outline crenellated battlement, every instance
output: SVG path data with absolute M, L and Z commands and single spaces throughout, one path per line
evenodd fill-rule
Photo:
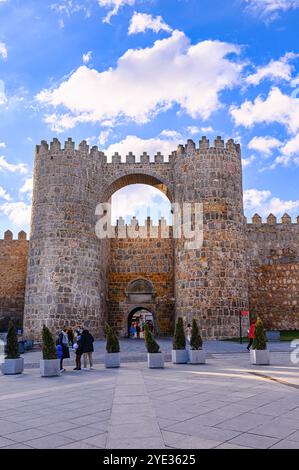
M 144 224 L 140 224 L 137 218 L 133 216 L 129 224 L 125 223 L 125 220 L 121 217 L 116 221 L 116 225 L 114 226 L 115 234 L 115 238 L 168 238 L 172 237 L 172 226 L 168 224 L 165 218 L 161 217 L 156 225 L 149 216 L 144 222 Z
M 205 136 L 199 141 L 199 145 L 197 148 L 195 143 L 192 139 L 188 139 L 186 145 L 179 145 L 177 149 L 177 154 L 185 154 L 189 152 L 196 152 L 201 153 L 201 151 L 207 151 L 211 150 L 213 152 L 218 149 L 219 150 L 224 150 L 236 152 L 239 156 L 241 153 L 241 148 L 240 144 L 234 142 L 234 139 L 230 139 L 225 142 L 221 136 L 217 136 L 212 145 L 210 145 L 209 139 Z
M 251 222 L 247 222 L 250 226 L 254 225 L 255 226 L 263 226 L 284 225 L 295 225 L 299 224 L 299 216 L 297 216 L 295 221 L 292 221 L 292 219 L 290 215 L 286 213 L 281 217 L 280 222 L 277 222 L 277 217 L 271 213 L 266 217 L 265 221 L 264 223 L 262 217 L 258 214 L 257 213 L 252 216 Z
M 214 141 L 213 145 L 210 145 L 210 142 L 205 135 L 199 142 L 198 148 L 192 139 L 189 139 L 185 145 L 180 145 L 167 157 L 158 152 L 152 157 L 146 152 L 143 152 L 139 157 L 132 152 L 129 152 L 125 157 L 116 152 L 110 157 L 108 156 L 96 146 L 90 147 L 84 139 L 76 149 L 75 142 L 69 137 L 63 146 L 57 138 L 54 138 L 50 144 L 46 141 L 41 141 L 40 145 L 36 145 L 36 155 L 50 155 L 52 156 L 61 153 L 71 154 L 73 152 L 79 152 L 83 155 L 93 157 L 100 157 L 104 163 L 111 164 L 134 164 L 138 163 L 143 164 L 159 164 L 170 163 L 176 155 L 181 155 L 189 153 L 197 152 L 198 154 L 209 152 L 213 153 L 217 150 L 221 150 L 233 152 L 239 155 L 241 154 L 240 144 L 236 144 L 233 139 L 229 139 L 226 143 L 219 135 Z
M 27 241 L 27 234 L 26 232 L 22 230 L 23 231 L 18 232 L 17 237 L 17 239 L 14 238 L 13 233 L 12 231 L 8 230 L 4 232 L 4 235 L 2 239 L 0 239 L 0 241 L 4 241 L 8 242 L 12 241 L 14 242 L 23 241 Z

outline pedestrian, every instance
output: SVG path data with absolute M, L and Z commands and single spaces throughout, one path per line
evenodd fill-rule
M 88 360 L 89 362 L 90 369 L 93 369 L 93 360 L 92 355 L 94 351 L 93 342 L 94 344 L 94 339 L 93 337 L 87 329 L 84 329 L 81 336 L 80 340 L 80 344 L 81 350 L 83 354 L 84 366 L 84 370 L 87 370 L 87 364 Z
M 190 348 L 190 344 L 192 333 L 192 328 L 190 323 L 189 322 L 186 328 L 186 332 L 187 348 L 191 349 Z
M 73 349 L 75 350 L 75 357 L 76 367 L 72 370 L 81 370 L 81 363 L 82 349 L 81 334 L 80 330 L 76 330 L 76 340 L 73 345 Z
M 140 338 L 140 326 L 138 322 L 137 321 L 136 328 L 136 332 L 137 338 Z
M 70 358 L 69 349 L 69 341 L 67 333 L 67 328 L 64 328 L 60 333 L 58 337 L 57 345 L 60 345 L 62 348 L 62 356 L 60 359 L 60 371 L 62 372 L 66 370 L 63 367 L 63 360 L 69 358 Z
M 131 324 L 130 331 L 130 337 L 131 335 L 134 339 L 135 333 L 135 329 L 133 324 Z
M 255 330 L 255 326 L 256 320 L 254 319 L 252 319 L 251 322 L 248 336 L 249 342 L 247 346 L 247 350 L 249 351 L 253 343 Z

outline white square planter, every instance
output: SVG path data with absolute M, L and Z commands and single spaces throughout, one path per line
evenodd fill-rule
M 13 375 L 20 374 L 23 372 L 24 368 L 24 360 L 21 356 L 20 358 L 12 359 L 8 359 L 6 358 L 2 366 L 2 373 L 5 375 Z
M 107 353 L 106 351 L 105 356 L 105 367 L 108 368 L 116 368 L 120 367 L 120 353 Z
M 185 348 L 184 350 L 172 350 L 172 362 L 175 364 L 186 364 L 188 361 L 188 352 Z
M 204 350 L 191 350 L 191 349 L 187 352 L 189 352 L 189 363 L 192 364 L 205 364 L 206 362 L 206 354 Z
M 164 368 L 164 358 L 163 353 L 159 352 L 160 353 L 149 353 L 147 354 L 148 362 L 148 367 L 151 368 Z
M 41 359 L 40 362 L 40 373 L 42 377 L 60 376 L 60 361 L 59 359 L 45 360 Z
M 258 365 L 270 365 L 270 352 L 267 350 L 256 350 L 252 349 L 251 351 L 250 349 L 250 356 L 251 364 Z

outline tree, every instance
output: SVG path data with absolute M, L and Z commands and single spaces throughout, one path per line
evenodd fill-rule
M 13 321 L 11 319 L 9 322 L 7 338 L 6 349 L 6 358 L 9 359 L 16 359 L 20 357 L 18 342 L 15 326 Z
M 198 350 L 202 349 L 202 345 L 203 343 L 201 335 L 200 336 L 198 325 L 196 319 L 193 319 L 192 322 L 192 330 L 190 342 L 190 346 L 191 350 Z
M 255 325 L 254 332 L 254 339 L 253 343 L 252 348 L 258 350 L 266 350 L 267 348 L 267 340 L 262 320 L 258 317 Z
M 114 331 L 108 323 L 106 323 L 105 326 L 105 330 L 107 341 L 106 347 L 106 351 L 109 353 L 118 353 L 120 352 L 120 348 L 118 338 Z
M 186 341 L 183 320 L 180 316 L 177 321 L 175 331 L 173 343 L 173 349 L 176 350 L 184 350 L 186 347 Z
M 48 328 L 44 325 L 43 324 L 42 337 L 42 351 L 43 359 L 46 360 L 50 360 L 57 359 L 57 352 L 54 340 L 52 334 Z
M 149 329 L 148 325 L 146 324 L 145 323 L 143 327 L 144 331 L 145 339 L 145 343 L 148 353 L 159 353 L 160 351 L 160 347 L 158 343 L 155 340 L 152 333 Z

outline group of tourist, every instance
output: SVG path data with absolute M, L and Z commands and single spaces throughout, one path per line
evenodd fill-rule
M 147 320 L 144 322 L 143 322 L 139 320 L 135 320 L 137 321 L 133 321 L 130 328 L 130 337 L 141 338 L 143 337 L 144 330 L 143 326 L 145 322 L 152 333 L 154 330 L 154 326 L 152 321 L 151 320 Z
M 59 334 L 56 343 L 57 354 L 60 361 L 60 368 L 61 372 L 66 371 L 63 367 L 63 360 L 70 358 L 70 348 L 74 349 L 75 355 L 75 366 L 74 370 L 81 370 L 81 359 L 83 355 L 83 370 L 88 370 L 88 361 L 89 363 L 89 367 L 92 371 L 93 367 L 93 357 L 92 357 L 94 349 L 93 347 L 94 339 L 90 332 L 86 329 L 82 328 L 81 326 L 77 326 L 74 332 L 72 328 L 64 328 Z

